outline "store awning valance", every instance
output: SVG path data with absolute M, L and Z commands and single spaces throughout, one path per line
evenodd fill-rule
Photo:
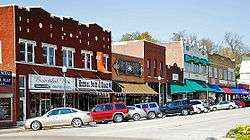
M 126 93 L 127 94 L 145 95 L 158 95 L 158 93 L 156 92 L 151 88 L 145 84 L 128 83 L 127 83 L 119 83 L 120 87 L 122 88 L 122 92 Z
M 236 94 L 247 95 L 248 93 L 246 89 L 239 87 L 241 88 L 229 88 Z
M 211 88 L 203 81 L 190 80 L 186 80 L 186 85 L 192 90 L 198 92 L 215 92 L 215 90 Z
M 214 89 L 216 93 L 225 93 L 225 91 L 217 85 L 208 85 L 213 89 Z
M 201 58 L 200 60 L 200 64 L 204 65 L 208 65 L 209 64 L 208 60 Z
M 176 84 L 172 83 L 174 84 L 170 84 L 170 88 L 171 94 L 182 93 L 191 93 L 194 91 L 192 90 L 187 86 L 185 85 Z
M 193 61 L 193 57 L 191 55 L 185 54 L 184 53 L 184 58 L 185 62 L 188 62 Z
M 226 92 L 224 93 L 230 94 L 234 94 L 234 93 L 230 88 L 226 87 L 222 87 L 222 89 Z
M 239 88 L 239 89 L 243 95 L 248 95 L 250 93 L 244 88 Z

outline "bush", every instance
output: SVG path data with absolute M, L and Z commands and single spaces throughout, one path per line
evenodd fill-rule
M 238 140 L 250 140 L 250 125 L 243 125 L 241 126 L 240 126 L 236 128 L 230 129 L 228 133 L 226 135 L 227 138 L 236 138 Z

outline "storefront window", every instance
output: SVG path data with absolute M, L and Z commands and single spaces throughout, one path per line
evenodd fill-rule
M 209 66 L 209 77 L 213 77 L 213 67 Z
M 0 122 L 7 121 L 11 121 L 12 119 L 12 98 L 8 98 L 0 97 Z
M 216 67 L 214 67 L 214 78 L 218 78 L 218 71 Z

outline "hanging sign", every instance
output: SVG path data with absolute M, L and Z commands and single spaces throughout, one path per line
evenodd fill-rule
M 12 72 L 10 71 L 0 71 L 0 85 L 12 85 Z
M 112 90 L 112 81 L 105 80 L 89 79 L 78 78 L 77 81 L 77 88 L 80 89 L 105 89 Z

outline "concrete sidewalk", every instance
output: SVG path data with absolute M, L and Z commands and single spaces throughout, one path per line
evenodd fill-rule
M 24 127 L 19 127 L 15 128 L 12 128 L 0 129 L 0 136 L 3 134 L 16 133 L 25 131 Z

